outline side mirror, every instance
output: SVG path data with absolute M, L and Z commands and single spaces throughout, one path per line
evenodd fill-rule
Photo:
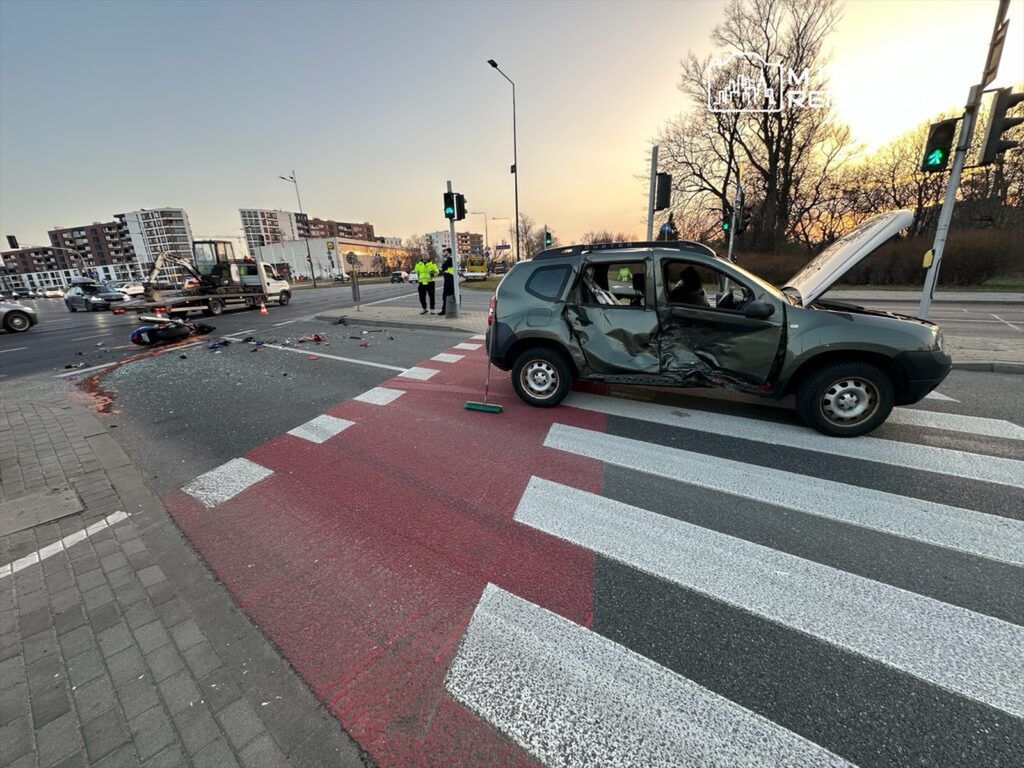
M 743 310 L 745 318 L 758 319 L 766 319 L 774 314 L 775 308 L 772 304 L 759 300 L 755 300 L 746 305 Z

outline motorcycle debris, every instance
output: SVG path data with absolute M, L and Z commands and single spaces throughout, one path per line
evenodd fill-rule
M 367 341 L 362 341 L 359 345 L 360 347 L 365 348 L 369 346 L 369 342 Z
M 179 355 L 179 359 L 187 359 L 187 355 L 183 353 Z
M 242 342 L 245 343 L 251 342 L 255 340 L 253 336 L 248 336 L 244 338 L 243 337 Z
M 312 361 L 316 361 L 320 358 L 316 355 L 308 355 L 308 360 Z

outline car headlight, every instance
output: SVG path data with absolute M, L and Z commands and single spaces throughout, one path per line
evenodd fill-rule
M 942 331 L 939 331 L 936 335 L 935 341 L 936 347 L 939 351 L 943 351 L 944 343 L 944 336 Z

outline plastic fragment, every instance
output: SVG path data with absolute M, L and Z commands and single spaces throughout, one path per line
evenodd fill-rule
M 319 360 L 319 357 L 316 355 L 309 355 L 307 360 L 314 361 Z

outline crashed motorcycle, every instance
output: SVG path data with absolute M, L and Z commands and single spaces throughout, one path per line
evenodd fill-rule
M 215 328 L 206 324 L 190 322 L 186 320 L 156 316 L 142 316 L 140 319 L 148 324 L 134 330 L 129 338 L 132 343 L 141 346 L 154 346 L 174 343 L 195 335 L 205 335 L 213 332 Z

